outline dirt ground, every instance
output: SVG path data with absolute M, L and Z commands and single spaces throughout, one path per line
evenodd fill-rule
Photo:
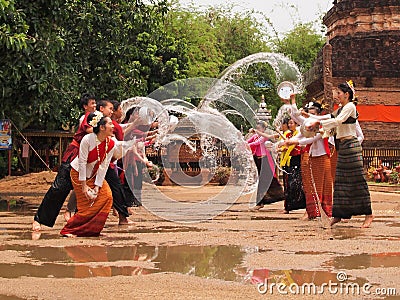
M 64 223 L 61 214 L 53 228 L 43 228 L 40 234 L 32 234 L 30 228 L 34 213 L 44 194 L 54 178 L 54 173 L 43 172 L 37 174 L 0 180 L 0 299 L 226 299 L 242 299 L 246 298 L 267 299 L 295 298 L 302 299 L 400 299 L 400 193 L 371 192 L 375 219 L 370 229 L 361 229 L 362 216 L 324 230 L 322 221 L 302 221 L 304 209 L 286 215 L 282 213 L 283 203 L 279 202 L 268 206 L 257 212 L 248 211 L 250 196 L 243 196 L 226 211 L 211 220 L 195 223 L 177 223 L 164 220 L 142 208 L 136 208 L 132 218 L 134 225 L 118 226 L 117 218 L 111 214 L 102 235 L 98 238 L 63 238 L 58 235 Z M 206 199 L 219 193 L 223 188 L 216 186 L 207 186 L 200 189 L 180 187 L 159 187 L 161 192 L 177 201 L 192 203 Z M 325 289 L 319 296 L 315 291 L 288 290 L 289 288 L 314 283 L 319 289 L 330 282 L 342 287 L 342 291 Z M 361 287 L 359 295 L 345 293 L 348 284 Z M 144 195 L 153 195 L 149 186 L 145 184 Z M 266 282 L 269 289 L 264 295 L 257 290 L 265 287 Z M 287 294 L 283 295 L 276 289 L 279 283 Z M 397 296 L 389 296 L 393 290 L 397 288 Z

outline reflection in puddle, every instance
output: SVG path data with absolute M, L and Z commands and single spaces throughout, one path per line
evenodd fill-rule
M 335 283 L 339 283 L 336 272 L 324 271 L 291 270 L 280 270 L 260 269 L 256 269 L 238 268 L 234 270 L 238 275 L 242 277 L 244 282 L 249 282 L 253 284 L 263 283 L 267 282 L 272 283 L 282 284 L 286 286 L 290 286 L 292 284 L 296 284 L 300 286 L 304 284 L 313 283 L 317 286 L 321 286 L 330 282 Z M 361 285 L 367 283 L 367 279 L 356 277 L 358 278 L 349 278 L 347 282 L 353 282 L 357 283 Z
M 216 278 L 228 281 L 234 281 L 238 279 L 233 269 L 242 263 L 245 252 L 238 246 L 190 246 L 186 245 L 178 246 L 154 246 L 142 245 L 118 247 L 114 246 L 74 246 L 61 248 L 47 247 L 15 246 L 1 246 L 0 251 L 8 250 L 21 251 L 22 255 L 37 262 L 33 264 L 26 263 L 18 264 L 0 264 L 0 277 L 7 278 L 17 278 L 22 276 L 66 278 L 106 277 L 122 275 L 127 276 L 138 274 L 145 274 L 161 272 L 174 272 L 193 275 L 208 278 Z M 138 266 L 133 262 L 154 262 L 155 268 L 145 268 Z M 116 262 L 124 261 L 125 266 L 109 266 L 108 262 Z M 131 266 L 125 264 L 131 260 Z M 89 266 L 84 263 L 91 263 Z M 101 266 L 103 262 L 106 266 Z
M 328 254 L 332 254 L 332 252 L 322 251 L 298 251 L 296 252 L 295 253 L 295 254 L 300 255 L 317 255 Z
M 33 213 L 31 212 L 37 209 L 37 205 L 33 205 L 26 202 L 22 200 L 0 200 L 0 212 L 12 212 L 18 214 L 22 214 Z
M 1 295 L 0 293 L 0 299 L 3 300 L 21 300 L 24 298 L 20 298 L 15 296 Z
M 133 226 L 127 226 L 123 227 L 119 226 L 114 230 L 109 230 L 113 228 L 109 228 L 104 231 L 105 234 L 112 233 L 116 233 L 120 234 L 125 233 L 161 233 L 166 232 L 164 233 L 175 232 L 200 232 L 205 230 L 199 228 L 193 227 L 187 227 L 165 226 L 161 226 L 153 228 L 146 228 L 144 227 L 140 228 Z
M 201 232 L 205 230 L 193 227 L 185 227 L 163 226 L 152 228 L 139 227 L 132 226 L 131 228 L 127 227 L 118 227 L 118 229 L 112 230 L 104 230 L 102 236 L 101 234 L 100 239 L 109 240 L 126 240 L 127 238 L 126 234 L 153 233 L 160 233 L 183 232 Z M 52 239 L 56 239 L 61 238 L 60 234 L 56 233 L 37 232 L 27 231 L 21 231 L 21 228 L 0 228 L 0 236 L 6 236 L 8 240 L 25 240 Z M 110 234 L 118 234 L 122 236 L 108 235 Z
M 285 220 L 283 221 L 292 220 L 298 220 L 298 217 L 279 217 L 263 216 L 251 216 L 251 220 Z
M 7 230 L 1 231 L 0 229 L 0 236 L 4 236 L 8 240 L 32 240 L 30 239 L 36 240 L 40 238 L 41 239 L 45 239 L 47 240 L 52 239 L 56 239 L 60 238 L 60 235 L 56 233 L 37 232 L 27 231 L 19 231 Z
M 378 268 L 383 268 L 396 267 L 400 266 L 400 252 L 395 252 L 391 253 L 387 253 L 367 254 L 360 254 L 348 256 L 342 256 L 336 257 L 331 260 L 323 264 L 326 266 L 334 267 L 336 269 L 345 269 L 350 270 L 355 269 Z
M 14 264 L 0 264 L 0 278 L 16 278 L 24 276 L 47 278 L 80 278 L 142 275 L 163 272 L 170 272 L 193 275 L 205 278 L 213 278 L 228 281 L 249 282 L 255 284 L 263 282 L 267 279 L 272 282 L 287 284 L 296 283 L 300 285 L 304 283 L 313 283 L 318 286 L 330 281 L 337 282 L 336 273 L 328 271 L 249 269 L 241 266 L 246 254 L 258 252 L 258 248 L 243 248 L 236 246 L 191 246 L 187 245 L 173 246 L 151 246 L 144 243 L 132 246 L 87 246 L 45 247 L 18 245 L 0 245 L 0 251 L 10 250 L 20 252 L 21 257 L 26 257 L 31 262 Z M 399 266 L 399 253 L 386 253 L 388 254 L 363 255 L 344 257 L 339 257 L 327 262 L 326 266 L 338 269 L 351 269 L 367 267 L 392 266 Z M 349 282 L 366 283 L 363 278 L 349 278 Z M 321 252 L 297 252 L 297 254 L 304 254 L 317 255 Z
M 360 229 L 351 227 L 349 228 L 333 228 L 332 231 L 331 231 L 334 238 L 335 239 L 341 240 L 357 238 L 364 235 L 364 232 Z
M 378 237 L 373 239 L 378 240 L 394 241 L 398 241 L 400 240 L 400 236 L 378 236 Z

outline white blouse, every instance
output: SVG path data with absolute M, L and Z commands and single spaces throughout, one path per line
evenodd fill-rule
M 306 118 L 302 116 L 300 111 L 298 109 L 296 104 L 292 104 L 291 107 L 291 117 L 298 125 L 302 125 L 306 120 Z M 309 114 L 310 118 L 317 120 L 323 120 L 330 119 L 330 115 L 315 115 Z
M 314 157 L 318 157 L 327 154 L 324 141 L 320 133 L 317 133 L 314 137 L 306 138 L 300 133 L 293 138 L 298 141 L 300 146 L 305 146 L 311 144 L 309 152 L 310 156 Z M 291 118 L 298 124 L 301 125 L 308 119 L 302 116 L 296 105 L 297 104 L 292 104 Z M 329 119 L 330 115 L 315 116 L 310 114 L 310 118 L 318 120 Z M 334 145 L 333 139 L 329 138 L 329 142 Z
M 94 168 L 98 160 L 88 163 L 88 158 L 89 152 L 95 149 L 101 142 L 97 138 L 96 133 L 91 133 L 84 136 L 80 144 L 79 154 L 71 163 L 71 167 L 79 173 L 79 180 L 84 181 L 88 179 L 92 174 Z M 101 187 L 103 183 L 106 173 L 112 158 L 121 158 L 132 146 L 136 141 L 134 140 L 126 142 L 124 141 L 118 141 L 113 137 L 114 146 L 111 150 L 109 149 L 105 158 L 100 165 L 97 171 L 95 181 L 95 185 Z
M 336 138 L 339 139 L 347 137 L 357 137 L 356 123 L 350 124 L 342 124 L 350 117 L 357 118 L 357 114 L 356 107 L 352 101 L 344 105 L 339 115 L 333 118 L 326 120 L 322 120 L 321 123 L 322 126 L 325 131 L 328 131 L 334 128 L 337 128 L 336 133 Z

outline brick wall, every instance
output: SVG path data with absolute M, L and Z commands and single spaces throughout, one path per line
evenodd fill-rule
M 332 46 L 332 68 L 333 77 L 345 77 L 349 78 L 358 77 L 365 78 L 362 83 L 363 86 L 370 87 L 381 82 L 375 78 L 393 78 L 397 79 L 397 86 L 400 86 L 399 80 L 400 76 L 400 31 L 371 32 L 360 33 L 350 36 L 337 36 L 329 42 Z
M 324 23 L 327 27 L 327 35 L 330 40 L 337 36 L 341 36 L 352 35 L 358 32 L 364 32 L 388 30 L 400 30 L 400 24 L 399 16 L 400 12 L 400 6 L 398 0 L 343 0 L 334 2 L 334 7 L 328 11 L 323 20 Z
M 327 85 L 335 87 L 339 84 L 351 79 L 355 82 L 359 103 L 365 105 L 400 105 L 400 0 L 334 0 L 334 7 L 324 16 L 324 24 L 328 27 L 327 34 L 332 50 L 331 58 L 332 68 L 328 72 L 324 72 L 328 64 L 321 59 L 327 53 L 319 53 L 318 57 L 311 70 L 305 74 L 305 82 L 307 93 L 307 102 L 314 98 L 320 98 L 327 93 Z M 400 123 L 366 122 L 361 122 L 365 137 L 364 148 L 400 148 Z
M 365 138 L 363 143 L 363 147 L 370 148 L 386 149 L 389 148 L 399 148 L 400 141 L 399 140 L 400 127 L 400 123 L 394 123 L 372 122 L 360 122 L 360 125 L 363 131 Z

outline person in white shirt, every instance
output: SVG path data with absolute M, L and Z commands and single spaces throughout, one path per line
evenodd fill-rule
M 322 126 L 323 130 L 326 131 L 336 128 L 336 138 L 339 144 L 338 155 L 334 188 L 333 208 L 331 226 L 337 223 L 344 219 L 349 219 L 355 215 L 366 215 L 362 228 L 369 227 L 374 218 L 372 214 L 370 195 L 364 172 L 363 166 L 362 149 L 357 134 L 357 127 L 356 122 L 358 115 L 354 102 L 356 100 L 354 87 L 352 81 L 338 85 L 338 99 L 342 106 L 339 110 L 333 113 L 331 118 L 327 120 L 315 121 L 308 126 L 308 130 L 313 130 Z
M 122 157 L 123 151 L 129 150 L 126 148 L 134 148 L 135 140 L 127 142 L 119 142 L 112 138 L 113 134 L 113 124 L 110 117 L 106 117 L 100 112 L 96 111 L 88 116 L 88 124 L 93 127 L 93 132 L 84 136 L 80 144 L 79 154 L 71 163 L 71 179 L 77 199 L 77 213 L 69 219 L 67 223 L 61 231 L 61 235 L 70 237 L 81 236 L 89 237 L 99 235 L 103 228 L 113 204 L 113 197 L 110 187 L 106 181 L 104 180 L 110 163 L 112 159 Z
M 321 216 L 321 208 L 329 218 L 332 215 L 333 181 L 332 182 L 330 158 L 332 145 L 330 145 L 328 138 L 323 138 L 321 134 L 317 133 L 314 137 L 307 138 L 300 134 L 286 141 L 286 145 L 299 145 L 303 147 L 302 158 L 302 164 L 301 168 L 303 185 L 306 198 L 306 208 L 308 219 L 314 219 Z M 292 111 L 291 116 L 298 124 L 302 125 L 307 119 L 302 117 L 296 106 L 295 96 L 293 94 L 292 99 Z M 306 105 L 307 112 L 312 115 L 324 118 L 323 116 L 319 116 L 322 110 L 322 106 L 317 102 L 311 102 Z
M 85 93 L 81 96 L 80 103 L 81 107 L 84 111 L 83 115 L 80 117 L 79 121 L 79 125 L 80 127 L 85 118 L 87 114 L 91 113 L 95 111 L 96 111 L 96 101 L 95 97 L 91 94 L 87 93 Z M 65 221 L 68 221 L 76 210 L 76 196 L 74 191 L 72 190 L 69 195 L 68 202 L 66 209 L 63 215 Z M 91 131 L 87 133 L 91 133 L 93 131 Z M 91 127 L 90 130 L 92 129 Z

